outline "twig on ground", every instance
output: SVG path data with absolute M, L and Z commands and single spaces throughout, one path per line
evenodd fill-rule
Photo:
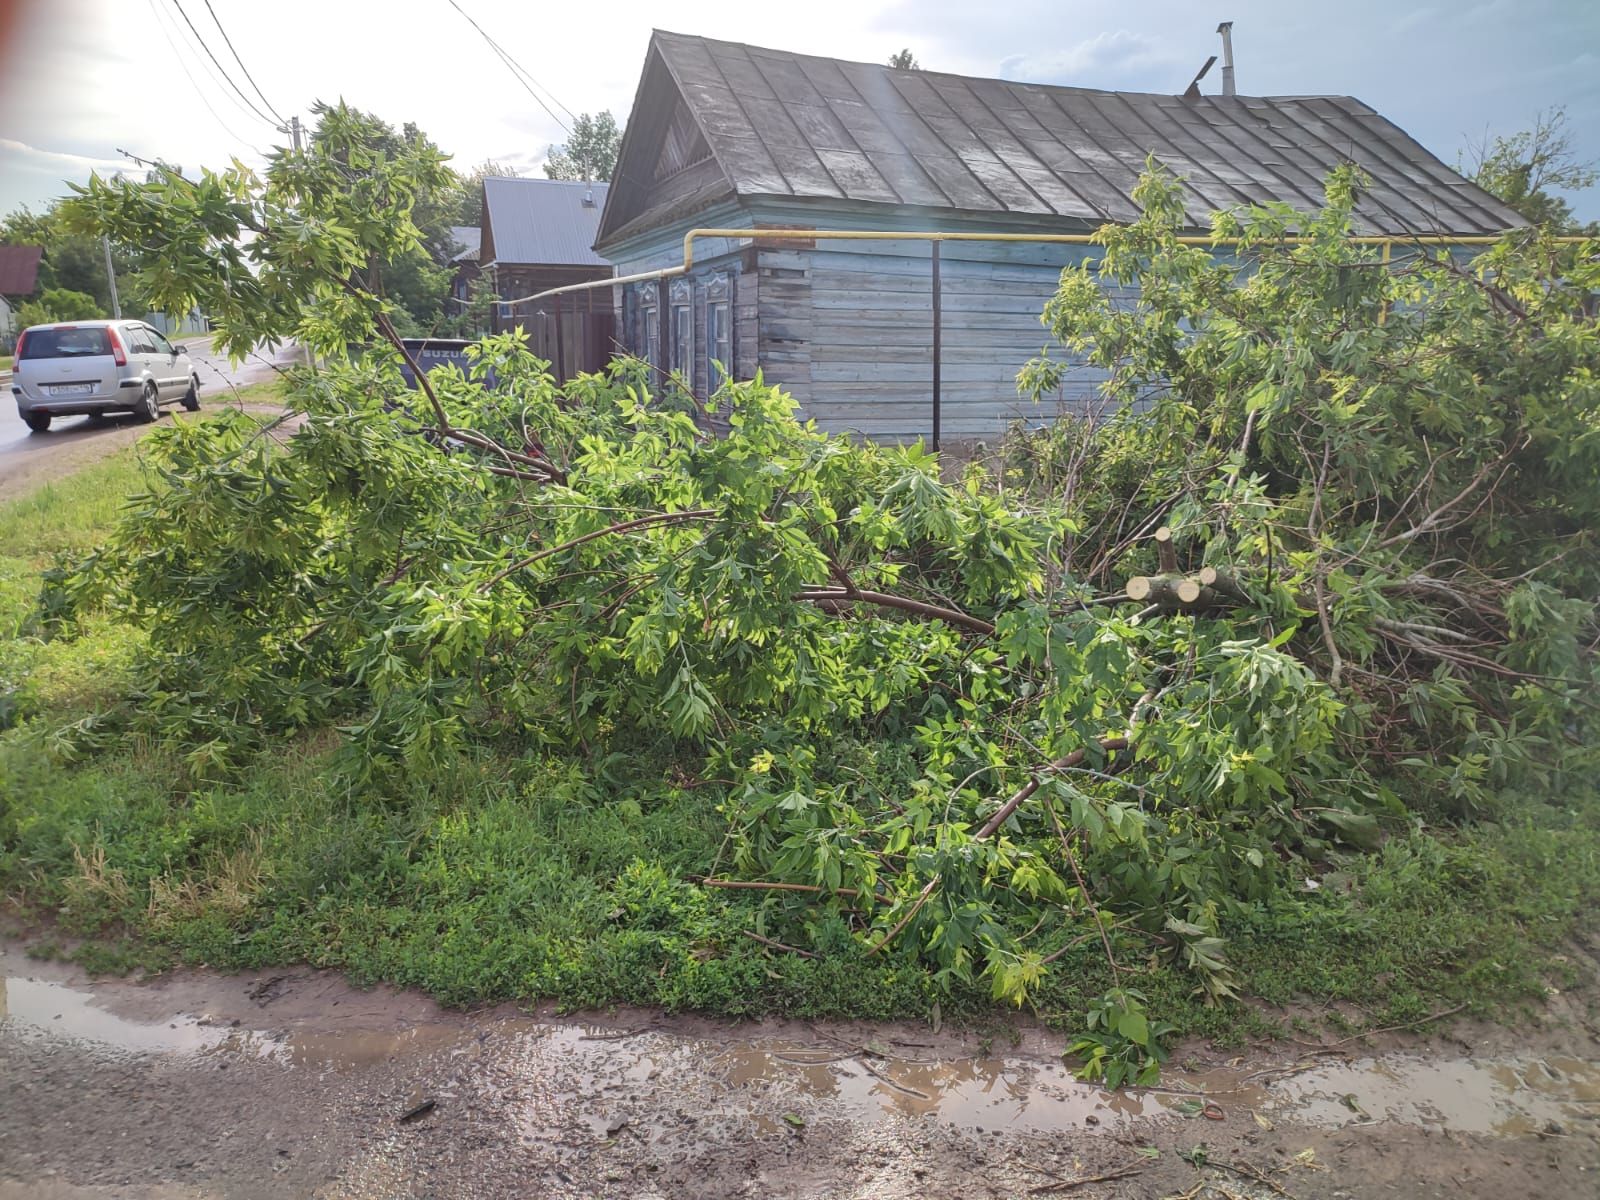
M 1316 1048 L 1320 1050 L 1329 1050 L 1377 1034 L 1407 1030 L 1459 1013 L 1469 1006 L 1465 1003 L 1436 1012 L 1409 1022 L 1362 1031 L 1339 1040 Z
M 763 936 L 751 930 L 743 930 L 743 935 L 765 946 L 811 959 L 816 959 L 820 956 L 812 951 L 780 942 Z
M 1289 1200 L 1293 1200 L 1292 1194 L 1273 1180 L 1264 1172 L 1251 1164 L 1239 1165 L 1213 1158 L 1207 1157 L 1204 1165 L 1217 1167 L 1228 1171 L 1240 1177 L 1267 1187 L 1276 1194 Z
M 1144 1164 L 1137 1164 L 1098 1175 L 1069 1180 L 1065 1180 L 1032 1188 L 1030 1194 L 1039 1195 L 1064 1192 L 1086 1185 L 1117 1180 L 1141 1173 L 1148 1168 Z
M 927 1093 L 898 1083 L 874 1067 L 864 1055 L 858 1055 L 856 1061 L 871 1075 L 896 1090 L 906 1094 L 926 1101 L 933 1099 Z

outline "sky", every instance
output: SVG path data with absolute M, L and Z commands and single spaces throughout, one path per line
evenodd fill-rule
M 1600 161 L 1600 0 L 1347 0 L 1341 5 L 1294 0 L 1014 0 L 992 5 L 962 0 L 812 0 L 804 6 L 713 0 L 707 3 L 514 4 L 457 0 L 538 82 L 547 112 L 447 0 L 34 0 L 0 0 L 0 213 L 66 193 L 65 183 L 130 166 L 120 151 L 194 167 L 224 165 L 234 154 L 253 167 L 283 137 L 275 116 L 307 118 L 313 101 L 342 98 L 397 125 L 414 120 L 466 171 L 489 158 L 534 175 L 573 112 L 629 113 L 652 26 L 833 57 L 878 61 L 906 46 L 926 68 L 1015 80 L 1170 93 L 1181 92 L 1208 55 L 1221 51 L 1216 22 L 1231 18 L 1239 92 L 1251 94 L 1347 93 L 1366 101 L 1451 164 L 1471 145 L 1525 128 L 1541 110 L 1564 105 L 1579 157 Z M 1580 219 L 1600 219 L 1599 186 L 1571 198 Z M 257 93 L 218 30 L 221 25 L 261 93 Z M 1202 90 L 1220 91 L 1220 70 L 1214 68 Z M 230 78 L 257 109 L 229 89 Z M 218 59 L 210 62 L 194 30 Z

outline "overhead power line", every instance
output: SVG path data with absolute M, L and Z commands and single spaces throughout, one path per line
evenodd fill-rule
M 245 103 L 252 112 L 269 125 L 277 126 L 277 122 L 254 104 L 226 71 L 216 57 L 189 17 L 180 0 L 170 0 L 176 9 L 208 58 L 216 68 L 226 83 Z
M 259 156 L 264 157 L 264 152 L 230 127 L 212 105 L 205 89 L 197 81 L 187 65 L 187 55 L 180 50 L 173 38 L 155 0 L 146 0 L 156 22 L 184 73 L 190 82 L 202 104 L 218 124 L 234 142 L 252 150 Z
M 454 0 L 447 1 L 480 35 L 494 52 L 500 57 L 517 81 L 564 132 L 570 134 L 571 130 L 534 89 L 533 84 L 550 96 L 551 100 L 576 122 L 577 118 L 548 88 L 541 84 L 502 47 Z
M 270 102 L 251 74 L 238 53 L 216 13 L 210 0 L 203 0 L 206 8 L 230 52 L 239 66 L 245 77 L 267 108 L 280 123 L 284 123 L 284 119 Z

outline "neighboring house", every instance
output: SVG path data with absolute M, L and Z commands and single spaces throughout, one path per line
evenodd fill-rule
M 42 247 L 22 245 L 0 245 L 0 337 L 8 343 L 20 331 L 17 327 L 16 310 L 22 300 L 33 294 L 37 288 L 39 267 L 42 255 Z
M 450 234 L 457 251 L 447 259 L 455 273 L 452 281 L 451 294 L 455 299 L 464 303 L 470 299 L 472 285 L 480 276 L 479 258 L 481 231 L 479 227 L 465 227 L 451 226 Z
M 1373 178 L 1358 207 L 1361 232 L 1488 235 L 1524 223 L 1514 212 L 1455 172 L 1371 108 L 1350 97 L 1185 97 L 1018 83 L 841 61 L 657 31 L 652 40 L 595 246 L 624 276 L 680 264 L 685 231 L 695 227 L 1074 234 L 1140 215 L 1129 196 L 1150 155 L 1183 179 L 1188 223 L 1206 233 L 1212 211 L 1279 200 L 1305 212 L 1321 207 L 1324 176 L 1339 163 L 1354 160 Z M 697 240 L 691 276 L 620 286 L 618 340 L 630 351 L 682 375 L 700 396 L 718 383 L 712 361 L 783 386 L 822 427 L 901 441 L 931 434 L 934 378 L 930 245 L 925 242 L 731 239 Z M 1038 319 L 1063 267 L 1096 253 L 1087 246 L 948 241 L 941 246 L 940 408 L 946 438 L 992 438 L 1012 420 L 1046 421 L 1056 405 L 1035 406 L 1017 396 L 1015 374 L 1049 339 Z M 1095 401 L 1096 375 L 1073 371 L 1057 400 L 1063 410 L 1081 412 Z
M 551 362 L 559 379 L 602 367 L 613 353 L 614 320 L 608 292 L 603 288 L 535 303 L 516 303 L 521 298 L 566 285 L 610 278 L 613 267 L 592 249 L 608 189 L 606 183 L 539 179 L 488 177 L 483 180 L 483 220 L 477 265 L 500 299 L 493 324 L 496 331 L 521 326 L 527 332 L 533 351 Z

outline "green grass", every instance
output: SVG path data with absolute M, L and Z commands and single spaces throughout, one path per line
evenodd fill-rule
M 13 357 L 9 355 L 0 355 L 0 372 L 8 371 L 12 368 Z
M 731 1013 L 924 1017 L 937 999 L 946 1017 L 991 1021 L 999 1014 L 977 986 L 942 992 L 922 970 L 866 954 L 837 919 L 816 914 L 802 935 L 803 902 L 706 890 L 693 881 L 718 863 L 724 828 L 717 787 L 676 784 L 694 764 L 674 761 L 672 747 L 646 742 L 596 763 L 571 755 L 468 753 L 441 773 L 358 796 L 345 782 L 336 732 L 273 745 L 233 779 L 204 782 L 177 754 L 140 742 L 97 753 L 92 712 L 113 713 L 134 682 L 140 634 L 104 617 L 73 638 L 45 642 L 31 633 L 38 574 L 56 557 L 92 547 L 141 476 L 130 451 L 0 508 L 0 728 L 0 845 L 0 886 L 17 910 L 77 941 L 76 956 L 98 970 L 186 961 L 233 968 L 301 962 L 344 968 L 358 979 L 419 986 L 454 1004 L 554 998 L 572 1007 L 634 1002 Z M 1274 1005 L 1355 1007 L 1357 1024 L 1398 1025 L 1457 1005 L 1502 1018 L 1567 982 L 1554 956 L 1600 898 L 1600 821 L 1594 804 L 1533 799 L 1508 805 L 1500 823 L 1452 833 L 1411 832 L 1372 856 L 1344 861 L 1315 894 L 1283 896 L 1227 923 L 1241 991 Z M 1274 1027 L 1262 1005 L 1202 1006 L 1186 973 L 1150 963 L 1145 942 L 1122 943 L 1125 980 L 1150 995 L 1152 1009 L 1184 1030 L 1233 1041 Z M 1045 1017 L 1070 1027 L 1110 982 L 1098 946 L 1087 942 L 1058 963 L 1037 1001 Z M 801 941 L 822 951 L 817 959 L 770 951 L 746 936 L 748 930 Z

